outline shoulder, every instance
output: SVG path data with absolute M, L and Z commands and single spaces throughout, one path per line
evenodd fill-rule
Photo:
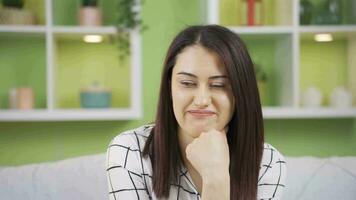
M 143 149 L 149 135 L 154 125 L 141 126 L 141 127 L 123 132 L 113 138 L 108 147 L 106 157 L 107 155 L 107 165 L 106 163 L 107 178 L 109 185 L 109 191 L 110 199 L 137 199 L 136 198 L 150 199 L 152 188 L 151 179 L 152 170 L 149 158 L 142 155 Z
M 112 146 L 121 145 L 119 146 L 124 146 L 132 148 L 143 148 L 145 143 L 149 136 L 151 131 L 154 126 L 153 124 L 149 124 L 151 125 L 146 125 L 133 129 L 125 131 L 114 137 L 110 143 L 109 147 Z
M 280 198 L 284 190 L 287 172 L 286 163 L 285 159 L 281 152 L 270 144 L 266 143 L 264 145 L 264 149 L 262 158 L 260 168 L 258 183 L 258 194 L 259 198 Z
M 142 154 L 146 141 L 154 125 L 146 125 L 134 129 L 125 131 L 121 133 L 112 139 L 108 147 L 107 152 L 107 167 L 116 166 L 120 166 L 127 169 L 134 169 L 140 166 L 136 166 L 141 162 Z
M 261 168 L 263 164 L 264 165 L 270 165 L 276 163 L 285 163 L 285 159 L 281 152 L 280 152 L 274 147 L 270 144 L 266 143 L 264 143 L 264 148 L 263 155 L 261 163 Z

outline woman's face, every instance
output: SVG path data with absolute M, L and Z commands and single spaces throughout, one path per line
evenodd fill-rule
M 192 138 L 198 137 L 202 131 L 207 131 L 211 129 L 215 129 L 219 131 L 224 130 L 228 124 L 234 112 L 234 100 L 229 80 L 225 68 L 216 54 L 199 45 L 194 45 L 185 48 L 181 53 L 177 55 L 176 63 L 172 72 L 172 85 L 171 83 L 173 106 L 174 114 L 179 125 L 179 132 L 183 133 Z

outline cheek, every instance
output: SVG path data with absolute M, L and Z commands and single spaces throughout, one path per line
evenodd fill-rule
M 174 86 L 172 88 L 172 98 L 174 113 L 177 119 L 178 120 L 179 120 L 178 117 L 182 117 L 184 113 L 183 113 L 185 108 L 188 106 L 190 97 L 189 93 L 186 91 L 184 91 Z
M 223 123 L 228 123 L 230 120 L 233 114 L 235 109 L 234 106 L 234 100 L 232 95 L 226 94 L 225 95 L 221 95 L 217 96 L 216 101 L 218 105 L 221 117 L 220 115 L 221 120 L 225 122 Z

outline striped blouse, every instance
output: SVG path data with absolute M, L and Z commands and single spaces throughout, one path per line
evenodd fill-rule
M 110 200 L 135 200 L 133 199 L 147 200 L 151 199 L 154 200 L 158 199 L 153 192 L 152 173 L 152 167 L 150 158 L 141 156 L 146 141 L 153 126 L 149 125 L 121 133 L 112 140 L 107 151 L 107 177 L 109 189 L 109 196 Z M 264 151 L 260 168 L 258 184 L 258 199 L 261 200 L 269 199 L 274 200 L 281 199 L 283 191 L 285 187 L 286 169 L 285 159 L 281 153 L 269 144 L 264 143 Z M 202 198 L 197 190 L 186 168 L 182 165 L 178 183 L 172 183 L 170 189 L 168 200 L 178 199 L 187 200 L 198 200 Z

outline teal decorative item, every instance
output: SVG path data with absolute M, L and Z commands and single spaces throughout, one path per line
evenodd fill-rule
M 318 13 L 315 18 L 315 23 L 318 24 L 329 24 L 327 25 L 334 24 L 340 24 L 342 21 L 342 7 L 341 3 L 343 3 L 339 0 L 327 0 L 323 3 L 325 4 L 320 4 L 320 6 L 318 10 Z
M 81 107 L 84 108 L 106 108 L 111 107 L 111 99 L 112 95 L 110 89 L 104 88 L 99 86 L 98 82 L 95 82 L 90 86 L 81 90 L 80 95 L 80 99 Z
M 315 11 L 315 9 L 312 3 L 308 0 L 301 0 L 300 3 L 300 8 L 299 12 L 300 18 L 300 24 L 303 25 L 309 25 L 312 21 L 313 14 Z

